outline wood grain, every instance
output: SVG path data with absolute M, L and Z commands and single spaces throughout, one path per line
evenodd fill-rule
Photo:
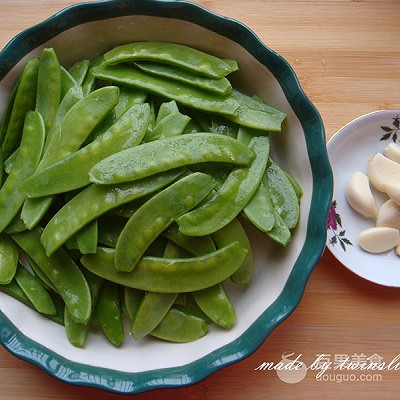
M 162 390 L 131 396 L 120 396 L 95 389 L 74 387 L 55 380 L 39 369 L 12 356 L 0 347 L 0 399 L 98 399 L 134 398 L 138 400 L 162 399 L 221 400 L 227 398 L 233 400 L 246 399 L 335 399 L 339 398 L 366 399 L 392 399 L 397 396 L 400 377 L 400 370 L 382 371 L 379 381 L 362 381 L 358 372 L 354 374 L 355 381 L 340 382 L 336 381 L 317 381 L 315 371 L 309 371 L 302 383 L 288 384 L 281 381 L 274 371 L 260 371 L 255 369 L 264 362 L 279 362 L 283 353 L 292 351 L 307 364 L 311 364 L 320 353 L 329 354 L 332 361 L 344 354 L 369 356 L 376 354 L 388 361 L 400 353 L 399 290 L 378 286 L 358 278 L 338 263 L 330 253 L 326 251 L 311 276 L 300 304 L 293 314 L 276 329 L 256 352 L 244 360 L 221 370 L 202 382 L 185 388 Z M 198 0 L 197 3 L 213 11 L 241 21 L 250 27 L 268 46 L 282 55 L 294 69 L 304 90 L 321 114 L 328 139 L 342 126 L 358 116 L 379 109 L 400 108 L 400 35 L 399 12 L 400 4 L 398 0 L 377 1 L 321 0 L 317 1 L 259 0 L 244 1 L 234 0 Z M 0 49 L 18 32 L 39 22 L 65 7 L 78 2 L 71 0 L 38 0 L 33 3 L 29 0 L 0 0 Z

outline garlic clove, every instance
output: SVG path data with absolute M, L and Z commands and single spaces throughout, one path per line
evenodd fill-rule
M 385 156 L 395 162 L 400 163 L 400 146 L 397 144 L 393 142 L 392 142 L 384 148 L 384 152 L 383 150 Z
M 360 234 L 358 241 L 362 249 L 368 252 L 373 253 L 380 253 L 388 251 L 392 249 L 400 244 L 400 234 L 399 230 L 394 228 L 388 227 L 374 227 L 363 230 Z
M 389 199 L 379 209 L 376 221 L 376 226 L 386 227 L 390 227 L 400 229 L 400 207 L 393 199 Z
M 375 218 L 377 215 L 377 208 L 375 200 L 372 194 L 370 186 L 368 177 L 363 173 L 359 171 L 355 171 L 351 176 L 348 182 L 346 190 L 346 198 L 348 202 L 353 209 L 366 217 Z
M 387 182 L 385 185 L 385 190 L 388 195 L 393 201 L 399 205 L 400 205 L 400 182 Z
M 368 172 L 367 174 L 372 185 L 378 190 L 382 192 L 386 192 L 385 186 L 389 183 L 400 182 L 400 164 L 390 159 L 379 153 L 376 153 L 368 162 Z

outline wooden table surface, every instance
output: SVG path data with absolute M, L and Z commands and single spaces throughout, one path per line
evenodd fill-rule
M 333 399 L 342 398 L 363 399 L 392 399 L 398 397 L 400 370 L 371 371 L 363 376 L 358 372 L 335 371 L 326 375 L 329 380 L 318 380 L 314 371 L 309 371 L 303 381 L 291 385 L 280 380 L 275 371 L 260 371 L 255 369 L 264 362 L 279 362 L 285 352 L 292 352 L 309 366 L 320 354 L 326 354 L 325 359 L 334 362 L 347 355 L 353 359 L 374 356 L 388 362 L 400 354 L 400 290 L 379 286 L 358 278 L 347 270 L 326 250 L 311 276 L 300 304 L 293 314 L 276 329 L 256 352 L 244 360 L 219 371 L 204 381 L 186 388 L 162 390 L 130 396 L 121 396 L 94 389 L 75 387 L 59 382 L 37 368 L 14 357 L 0 346 L 0 399 L 98 399 L 134 398 L 138 400 L 157 399 L 221 400 L 226 399 Z M 306 93 L 321 113 L 328 139 L 342 126 L 358 116 L 379 109 L 400 109 L 400 0 L 320 0 L 316 1 L 280 0 L 197 0 L 198 3 L 215 12 L 240 20 L 251 28 L 268 46 L 282 55 L 293 67 Z M 79 2 L 72 0 L 0 0 L 0 49 L 20 31 L 39 22 L 65 7 Z

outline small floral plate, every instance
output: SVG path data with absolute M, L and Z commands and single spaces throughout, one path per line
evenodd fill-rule
M 358 237 L 361 231 L 375 225 L 375 221 L 364 217 L 357 213 L 349 206 L 345 195 L 347 183 L 351 175 L 356 170 L 367 173 L 368 160 L 376 153 L 381 152 L 391 141 L 400 144 L 400 110 L 385 110 L 371 113 L 358 118 L 346 125 L 335 134 L 328 143 L 328 152 L 334 176 L 334 191 L 327 224 L 327 246 L 335 257 L 350 270 L 361 277 L 378 284 L 394 287 L 400 287 L 400 258 L 393 250 L 379 254 L 366 253 L 358 244 Z M 378 207 L 388 198 L 376 191 L 372 188 Z

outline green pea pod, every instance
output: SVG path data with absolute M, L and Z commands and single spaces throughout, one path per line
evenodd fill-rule
M 4 165 L 4 161 L 2 156 L 1 149 L 0 150 L 0 187 L 2 186 L 4 178 L 4 174 L 5 170 Z
M 46 147 L 44 154 L 36 170 L 40 170 L 63 159 L 78 150 L 93 129 L 118 102 L 119 89 L 116 87 L 104 87 L 93 92 L 78 101 L 65 115 L 58 128 L 58 130 Z M 53 198 L 48 196 L 44 196 L 37 199 L 26 199 L 21 216 L 29 230 L 38 224 L 53 202 Z
M 106 158 L 95 165 L 89 172 L 91 182 L 99 184 L 114 184 L 139 179 L 171 169 L 206 162 L 213 162 L 243 165 L 249 165 L 254 157 L 253 151 L 236 140 L 223 135 L 208 133 L 176 136 L 142 144 L 122 151 Z
M 15 96 L 10 117 L 2 144 L 1 149 L 4 159 L 8 158 L 16 149 L 20 143 L 26 112 L 34 110 L 36 99 L 37 78 L 39 67 L 39 59 L 33 58 L 26 65 L 19 80 L 18 87 Z
M 159 108 L 155 122 L 157 124 L 163 119 L 171 114 L 179 112 L 179 109 L 177 103 L 173 100 L 171 101 L 162 103 Z
M 251 223 L 258 229 L 263 232 L 268 232 L 275 226 L 276 222 L 274 207 L 272 201 L 268 184 L 267 172 L 264 175 L 257 190 L 254 195 L 250 201 L 243 210 L 244 214 Z
M 236 218 L 225 226 L 212 234 L 212 237 L 218 248 L 223 247 L 234 241 L 239 241 L 243 248 L 247 250 L 247 255 L 242 264 L 235 273 L 232 274 L 230 278 L 233 283 L 245 285 L 249 283 L 253 274 L 253 255 L 251 245 L 249 239 L 245 230 L 237 218 Z
M 147 94 L 139 91 L 124 87 L 121 87 L 120 90 L 119 102 L 114 109 L 115 115 L 117 119 L 128 110 L 133 106 L 137 104 L 144 104 L 147 98 Z
M 70 108 L 76 104 L 80 100 L 83 98 L 83 92 L 81 88 L 77 86 L 73 86 L 73 87 L 69 89 L 63 97 L 60 103 L 56 113 L 54 117 L 52 125 L 48 131 L 46 136 L 45 149 L 47 148 L 48 144 L 52 139 L 54 135 L 58 132 L 59 125 Z
M 164 138 L 169 137 L 181 135 L 185 130 L 187 126 L 190 121 L 190 117 L 179 112 L 170 114 L 157 123 L 152 131 L 148 131 L 144 139 L 145 142 L 147 142 Z
M 0 232 L 4 230 L 17 214 L 22 206 L 24 202 L 26 195 L 22 187 L 23 182 L 36 168 L 39 162 L 43 149 L 45 137 L 45 128 L 43 120 L 40 114 L 35 111 L 31 111 L 26 114 L 21 142 L 16 159 L 8 177 L 4 184 L 0 190 Z
M 144 294 L 144 291 L 128 287 L 124 287 L 124 301 L 126 310 L 130 319 L 133 319 L 143 298 Z
M 50 128 L 59 106 L 61 99 L 61 86 L 60 65 L 56 53 L 53 48 L 46 48 L 42 50 L 40 57 L 40 61 L 38 73 L 38 78 L 36 98 L 36 110 L 42 115 L 47 132 Z
M 268 177 L 266 171 L 261 180 L 260 185 L 252 198 L 243 210 L 244 214 L 251 223 L 258 229 L 263 232 L 268 232 L 275 226 L 275 212 L 268 186 Z M 260 131 L 247 128 L 239 127 L 238 138 L 242 143 L 250 143 L 251 139 L 256 135 L 265 134 L 265 132 Z
M 83 189 L 60 209 L 46 225 L 41 238 L 46 254 L 50 255 L 60 247 L 71 237 L 86 225 L 95 219 L 109 211 L 121 205 L 159 190 L 177 179 L 182 173 L 182 171 L 169 171 L 169 172 L 143 180 L 116 187 L 108 186 L 91 185 Z
M 179 246 L 187 251 L 191 254 L 196 256 L 212 252 L 216 250 L 215 243 L 210 235 L 199 237 L 193 237 L 184 235 L 180 232 L 177 224 L 173 223 L 163 231 L 162 235 Z
M 18 79 L 13 88 L 9 98 L 8 98 L 6 107 L 5 108 L 0 124 L 0 145 L 3 143 L 4 137 L 8 128 L 9 123 L 13 108 L 20 80 L 21 79 Z
M 103 64 L 107 65 L 125 62 L 140 60 L 154 61 L 160 63 L 164 63 L 177 66 L 188 70 L 198 74 L 214 78 L 220 78 L 238 69 L 237 63 L 229 62 L 209 54 L 184 45 L 166 42 L 159 42 L 151 41 L 149 42 L 135 42 L 114 47 L 114 48 L 104 54 L 104 59 Z
M 103 60 L 103 58 L 101 54 L 99 54 L 90 61 L 89 69 L 88 70 L 84 80 L 81 86 L 85 95 L 86 95 L 93 91 L 95 87 L 96 83 L 96 79 L 92 72 L 92 68 L 95 66 L 100 65 Z
M 233 115 L 227 115 L 228 119 L 240 125 L 251 128 L 266 131 L 280 132 L 282 129 L 282 124 L 286 116 L 286 114 L 262 102 L 248 96 L 236 90 L 232 90 L 231 95 L 233 99 L 237 101 L 240 105 L 239 107 Z
M 58 162 L 38 171 L 25 181 L 23 185 L 26 192 L 30 197 L 38 197 L 60 193 L 80 188 L 89 184 L 89 180 L 88 171 L 98 162 L 114 153 L 139 144 L 143 137 L 149 124 L 150 111 L 148 104 L 138 104 L 133 106 L 120 117 L 112 127 L 92 142 L 66 158 Z
M 88 224 L 84 227 L 75 235 L 78 248 L 82 254 L 86 254 L 95 253 L 97 249 L 98 241 L 98 228 L 97 219 Z
M 270 158 L 266 172 L 268 176 L 268 186 L 272 202 L 274 207 L 289 229 L 294 229 L 297 225 L 299 220 L 300 212 L 298 197 L 294 188 L 291 182 L 280 166 L 272 159 Z
M 90 60 L 86 59 L 82 59 L 73 64 L 68 71 L 74 79 L 76 81 L 77 85 L 81 86 L 83 83 L 88 72 L 90 63 Z
M 147 62 L 141 61 L 134 64 L 140 69 L 148 73 L 174 80 L 178 82 L 182 82 L 199 88 L 200 89 L 223 95 L 227 94 L 233 89 L 229 81 L 226 77 L 218 78 L 209 78 L 174 67 L 157 63 Z
M 1 284 L 0 287 L 0 292 L 2 292 L 15 299 L 29 307 L 34 310 L 35 309 L 33 305 L 29 299 L 14 279 L 9 283 L 7 284 Z
M 223 328 L 228 329 L 232 327 L 236 320 L 236 312 L 222 284 L 218 284 L 208 288 L 198 291 L 192 293 L 194 299 L 201 309 L 207 316 L 211 320 Z
M 60 72 L 61 92 L 61 99 L 63 99 L 69 90 L 73 88 L 77 88 L 79 87 L 77 83 L 70 73 L 61 65 L 60 66 Z
M 72 318 L 77 322 L 86 323 L 90 317 L 92 304 L 90 290 L 87 281 L 79 268 L 69 255 L 62 249 L 60 249 L 50 257 L 47 256 L 43 247 L 40 242 L 40 238 L 42 230 L 37 227 L 30 231 L 25 231 L 11 236 L 22 249 L 37 265 L 48 278 L 57 290 L 58 294 L 62 297 Z
M 42 169 L 57 162 L 78 150 L 92 131 L 96 126 L 118 102 L 119 94 L 119 88 L 113 86 L 109 86 L 98 89 L 84 97 L 71 107 L 65 115 L 61 122 L 57 133 L 49 143 L 38 168 Z
M 89 285 L 92 301 L 92 314 L 90 320 L 86 323 L 79 323 L 73 320 L 70 315 L 67 307 L 65 307 L 64 314 L 64 322 L 66 335 L 68 340 L 72 345 L 76 347 L 81 348 L 85 347 L 85 346 L 94 315 L 96 316 L 95 309 L 99 294 L 103 285 L 103 279 L 95 275 L 84 269 L 83 272 Z
M 103 331 L 108 340 L 115 346 L 120 346 L 124 339 L 124 332 L 122 316 L 122 307 L 120 299 L 119 286 L 111 282 L 105 281 L 98 297 L 96 308 L 98 317 Z
M 248 149 L 253 150 L 255 154 L 255 158 L 250 167 L 246 168 L 237 168 L 232 171 L 218 191 L 207 201 L 202 205 L 178 218 L 177 221 L 180 230 L 183 234 L 191 236 L 203 236 L 217 231 L 230 222 L 238 215 L 251 199 L 259 185 L 265 170 L 268 161 L 269 151 L 269 138 L 261 136 L 253 138 Z
M 127 222 L 119 237 L 116 245 L 115 262 L 116 269 L 120 271 L 130 271 L 134 268 L 149 246 L 173 221 L 194 207 L 208 195 L 214 186 L 211 178 L 207 175 L 200 173 L 194 173 L 179 180 L 152 197 L 137 210 Z
M 37 311 L 43 314 L 54 315 L 56 314 L 56 310 L 55 306 L 51 297 L 47 291 L 42 284 L 40 280 L 30 273 L 23 265 L 19 263 L 17 269 L 15 276 L 15 279 L 19 286 L 29 299 Z
M 100 66 L 93 68 L 93 74 L 98 78 L 112 81 L 123 86 L 131 87 L 175 101 L 180 104 L 197 109 L 227 116 L 234 116 L 239 108 L 239 103 L 230 95 L 223 96 L 205 91 L 186 84 L 182 84 L 177 86 L 175 82 L 165 78 L 147 74 L 132 66 L 120 65 Z
M 291 239 L 291 232 L 287 225 L 285 223 L 283 219 L 280 215 L 276 210 L 274 210 L 275 214 L 275 224 L 273 228 L 269 231 L 266 232 L 267 236 L 269 237 L 279 244 L 285 247 L 290 243 Z
M 167 313 L 174 303 L 178 295 L 177 293 L 165 293 L 147 292 L 143 298 L 134 316 L 130 326 L 130 332 L 133 338 L 139 339 L 150 333 L 161 321 Z
M 0 236 L 0 285 L 4 285 L 10 283 L 14 277 L 16 273 L 18 262 L 18 257 L 19 255 L 18 248 L 14 241 L 6 234 L 2 233 Z
M 151 335 L 160 339 L 177 343 L 185 343 L 194 341 L 204 336 L 208 331 L 208 323 L 203 319 L 172 307 L 163 319 L 151 333 Z
M 7 175 L 9 175 L 12 169 L 18 154 L 19 148 L 19 146 L 7 159 L 3 161 L 3 165 L 4 171 Z
M 233 274 L 240 266 L 246 256 L 247 252 L 237 241 L 223 248 L 208 254 L 196 257 L 175 259 L 158 257 L 144 256 L 131 272 L 122 272 L 110 267 L 114 262 L 115 250 L 110 248 L 98 248 L 97 254 L 84 255 L 81 259 L 82 265 L 94 273 L 108 280 L 121 284 L 121 285 L 154 292 L 171 293 L 177 293 L 190 292 L 206 288 L 223 281 Z

